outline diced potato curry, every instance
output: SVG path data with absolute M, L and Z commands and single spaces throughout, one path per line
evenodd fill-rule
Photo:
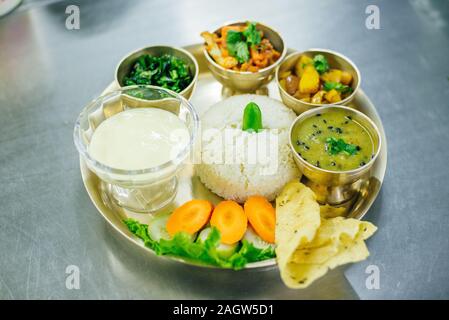
M 322 54 L 318 54 L 312 57 L 305 55 L 301 55 L 292 69 L 280 73 L 279 80 L 281 87 L 289 94 L 302 101 L 315 104 L 328 104 L 337 103 L 350 95 L 353 91 L 352 85 L 353 81 L 353 77 L 350 72 L 330 67 L 326 58 Z

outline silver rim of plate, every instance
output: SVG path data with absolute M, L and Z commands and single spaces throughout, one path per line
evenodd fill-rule
M 132 234 L 123 223 L 123 219 L 129 217 L 134 218 L 143 223 L 151 216 L 147 214 L 132 214 L 114 204 L 107 196 L 98 177 L 89 169 L 81 157 L 80 166 L 83 183 L 92 202 L 110 226 L 134 245 L 138 246 L 152 255 L 156 255 L 151 249 L 146 247 L 141 240 Z M 348 216 L 357 219 L 362 219 L 378 196 L 385 174 L 387 163 L 387 141 L 381 119 L 374 105 L 360 88 L 353 101 L 349 105 L 362 112 L 372 119 L 379 129 L 382 141 L 380 154 L 373 166 L 369 184 L 359 197 Z M 222 86 L 213 77 L 207 68 L 205 58 L 202 51 L 202 43 L 183 47 L 197 58 L 199 66 L 199 75 L 195 90 L 190 100 L 200 115 L 200 119 L 210 106 L 222 99 Z M 180 174 L 178 191 L 173 203 L 160 211 L 171 211 L 177 206 L 193 198 L 201 198 L 210 200 L 215 205 L 222 199 L 206 188 L 195 175 L 193 165 L 188 165 Z M 248 263 L 244 269 L 270 269 L 276 266 L 276 259 L 269 259 L 260 262 Z M 159 258 L 172 260 L 195 266 L 222 269 L 218 267 L 211 266 L 174 256 L 159 256 Z M 279 91 L 274 80 L 268 84 L 269 97 L 280 100 Z M 101 93 L 104 94 L 118 88 L 117 83 L 113 82 Z M 288 54 L 297 50 L 289 49 Z

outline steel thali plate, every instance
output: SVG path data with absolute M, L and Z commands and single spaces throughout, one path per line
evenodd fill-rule
M 351 217 L 361 219 L 369 209 L 379 193 L 385 174 L 387 162 L 387 141 L 381 120 L 375 107 L 365 93 L 360 88 L 351 105 L 371 118 L 379 128 L 382 142 L 381 151 L 372 169 L 372 174 L 368 182 L 361 190 L 357 200 L 347 215 Z M 147 214 L 136 214 L 130 213 L 107 200 L 108 198 L 100 180 L 87 166 L 81 158 L 80 165 L 83 182 L 91 200 L 97 209 L 109 224 L 127 240 L 151 254 L 156 256 L 152 250 L 144 246 L 142 241 L 131 233 L 122 220 L 131 217 L 145 224 L 151 216 Z M 197 59 L 199 66 L 199 76 L 195 91 L 190 101 L 197 110 L 200 117 L 207 111 L 210 106 L 222 99 L 222 85 L 213 78 L 206 65 L 206 60 L 203 55 L 201 43 L 185 47 Z M 204 186 L 195 174 L 193 165 L 188 165 L 180 172 L 178 192 L 173 202 L 161 210 L 163 212 L 170 211 L 185 202 L 194 198 L 207 199 L 216 204 L 222 199 Z M 248 264 L 245 269 L 270 269 L 276 266 L 275 258 L 263 261 Z M 274 80 L 268 86 L 268 95 L 272 98 L 280 100 L 278 89 Z M 163 256 L 157 258 L 173 260 L 200 266 L 204 265 L 180 258 L 169 256 Z M 113 82 L 104 90 L 103 94 L 118 88 L 117 83 Z

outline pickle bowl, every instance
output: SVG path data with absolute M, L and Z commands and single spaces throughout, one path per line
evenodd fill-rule
M 268 94 L 268 91 L 265 86 L 273 79 L 277 67 L 285 57 L 287 52 L 287 48 L 281 35 L 274 29 L 261 23 L 256 23 L 256 29 L 262 31 L 264 37 L 268 39 L 275 49 L 281 54 L 278 60 L 272 64 L 256 72 L 244 71 L 237 71 L 225 68 L 219 65 L 210 55 L 205 46 L 204 45 L 203 52 L 207 66 L 214 78 L 223 85 L 222 92 L 222 96 L 225 97 L 237 94 L 246 93 Z M 220 35 L 220 31 L 223 26 L 239 26 L 246 25 L 247 21 L 240 21 L 236 22 L 227 22 L 212 32 Z
M 200 124 L 198 115 L 195 109 L 184 97 L 169 90 L 153 86 L 128 86 L 105 94 L 97 98 L 84 107 L 77 119 L 74 130 L 74 142 L 81 158 L 92 172 L 101 180 L 102 198 L 104 203 L 113 203 L 133 213 L 146 213 L 153 212 L 168 205 L 176 195 L 178 184 L 178 173 L 188 161 L 193 159 Z M 175 114 L 185 125 L 187 131 L 184 136 L 186 140 L 185 146 L 163 164 L 137 170 L 126 170 L 119 168 L 114 168 L 98 161 L 91 155 L 89 148 L 95 130 L 107 119 L 121 112 L 136 108 L 158 108 Z M 142 101 L 148 101 L 147 105 L 142 105 Z
M 350 107 L 335 105 L 326 105 L 309 110 L 298 116 L 291 126 L 289 132 L 289 144 L 295 162 L 306 180 L 305 183 L 311 187 L 317 194 L 318 201 L 328 205 L 340 206 L 346 203 L 351 203 L 355 198 L 362 186 L 370 177 L 371 170 L 381 151 L 381 135 L 377 126 L 370 118 L 361 112 Z M 294 134 L 295 129 L 308 118 L 338 109 L 346 111 L 351 115 L 352 119 L 365 129 L 370 137 L 373 145 L 373 152 L 370 160 L 362 166 L 351 170 L 341 171 L 328 170 L 314 165 L 305 160 L 295 149 L 294 144 L 295 139 Z
M 304 55 L 312 58 L 318 54 L 323 55 L 327 60 L 331 68 L 336 68 L 341 69 L 350 73 L 353 79 L 351 84 L 352 92 L 350 95 L 338 102 L 332 104 L 337 105 L 349 105 L 354 99 L 359 90 L 361 82 L 361 76 L 358 68 L 349 58 L 335 51 L 326 49 L 317 49 L 313 48 L 300 52 L 300 51 L 289 54 L 282 63 L 280 63 L 275 72 L 275 78 L 281 99 L 286 106 L 290 108 L 298 114 L 314 108 L 320 107 L 327 104 L 320 104 L 303 101 L 289 94 L 280 84 L 280 76 L 282 73 L 293 69 L 301 56 Z

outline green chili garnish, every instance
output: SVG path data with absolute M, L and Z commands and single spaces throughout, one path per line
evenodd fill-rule
M 243 119 L 243 125 L 242 130 L 250 132 L 258 132 L 262 130 L 263 129 L 262 122 L 262 115 L 261 111 L 259 107 L 256 103 L 252 102 L 248 103 L 244 110 Z

